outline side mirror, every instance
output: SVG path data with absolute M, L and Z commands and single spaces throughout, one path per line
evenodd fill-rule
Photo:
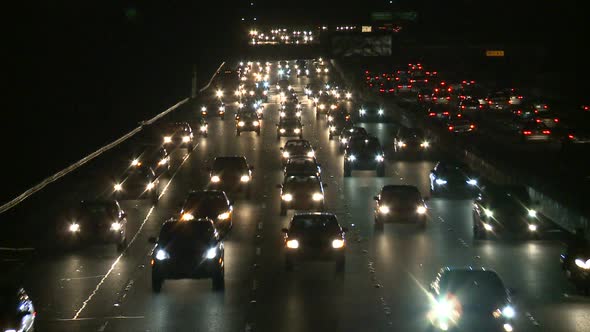
M 148 238 L 148 243 L 155 244 L 157 243 L 157 241 L 156 237 L 152 237 L 154 236 Z
M 279 184 L 275 186 L 277 187 L 275 188 L 282 189 L 282 185 L 280 184 Z
M 344 232 L 345 233 L 349 231 L 350 230 L 346 227 L 341 227 L 343 233 Z
M 283 228 L 282 227 L 281 232 L 286 233 L 288 233 L 288 229 L 287 228 Z

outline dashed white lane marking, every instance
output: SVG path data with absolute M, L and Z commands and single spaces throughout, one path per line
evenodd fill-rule
M 106 321 L 102 326 L 101 325 L 97 331 L 100 332 L 104 332 L 109 322 L 110 321 Z
M 36 249 L 34 248 L 26 248 L 28 247 L 22 248 L 14 248 L 4 247 L 0 247 L 0 251 L 11 251 L 15 252 L 22 251 L 33 251 Z
M 261 249 L 262 248 L 258 247 L 256 249 L 256 255 L 259 256 L 261 255 Z
M 94 276 L 81 277 L 67 278 L 63 278 L 59 280 L 61 281 L 68 281 L 79 280 L 92 279 L 96 279 L 104 277 L 104 275 L 98 275 Z
M 526 316 L 534 326 L 540 326 L 540 323 L 534 318 L 530 312 L 526 312 L 525 314 Z
M 145 319 L 145 316 L 109 316 L 105 317 L 89 317 L 73 319 L 63 319 L 41 320 L 42 321 L 55 321 L 59 322 L 76 321 L 83 321 L 104 320 L 118 320 Z
M 258 230 L 262 230 L 263 226 L 263 223 L 261 222 L 259 222 L 257 226 Z

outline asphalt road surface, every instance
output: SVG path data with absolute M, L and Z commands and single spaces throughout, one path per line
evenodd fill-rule
M 285 331 L 425 331 L 427 327 L 426 313 L 430 310 L 427 287 L 442 266 L 485 266 L 496 270 L 508 286 L 516 289 L 516 331 L 588 331 L 590 324 L 590 298 L 578 296 L 561 271 L 558 258 L 562 248 L 558 233 L 549 232 L 540 235 L 540 239 L 525 241 L 519 239 L 474 241 L 472 237 L 472 201 L 434 198 L 428 202 L 430 219 L 425 232 L 410 226 L 386 225 L 382 234 L 373 230 L 373 197 L 384 184 L 415 184 L 424 195 L 428 195 L 428 174 L 436 160 L 387 160 L 386 177 L 378 178 L 373 172 L 355 171 L 350 178 L 343 179 L 343 162 L 336 140 L 329 141 L 324 117 L 316 120 L 311 105 L 304 96 L 304 138 L 310 140 L 322 165 L 323 180 L 329 184 L 326 190 L 327 211 L 336 213 L 341 223 L 349 228 L 345 273 L 336 273 L 333 263 L 304 263 L 288 273 L 284 269 L 281 228 L 286 226 L 294 211 L 279 217 L 280 190 L 275 187 L 283 181 L 279 148 L 286 139 L 277 142 L 275 125 L 278 121 L 278 100 L 272 88 L 273 95 L 267 104 L 260 138 L 254 133 L 235 134 L 235 124 L 231 116 L 209 120 L 209 138 L 198 138 L 198 144 L 189 155 L 185 149 L 173 151 L 173 172 L 161 183 L 162 197 L 156 207 L 147 201 L 123 201 L 122 205 L 128 214 L 129 248 L 120 256 L 113 246 L 95 246 L 65 253 L 38 253 L 26 267 L 25 284 L 37 305 L 37 331 Z M 234 227 L 225 239 L 226 287 L 224 292 L 213 292 L 209 280 L 166 281 L 161 294 L 152 294 L 149 257 L 152 246 L 147 241 L 148 237 L 156 235 L 162 222 L 177 212 L 179 205 L 190 190 L 203 188 L 209 179 L 206 168 L 215 156 L 243 154 L 254 167 L 253 176 L 254 194 L 250 200 L 237 196 L 234 207 Z M 365 124 L 366 129 L 389 145 L 395 129 L 395 124 Z M 291 77 L 292 84 L 301 96 L 308 79 Z M 183 112 L 180 116 L 190 119 L 197 115 L 197 109 Z M 236 110 L 235 103 L 228 102 L 230 114 Z M 99 193 L 104 187 L 87 189 Z

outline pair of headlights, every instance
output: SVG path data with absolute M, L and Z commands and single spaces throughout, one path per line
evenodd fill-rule
M 324 199 L 324 195 L 321 193 L 317 192 L 312 195 L 312 200 L 318 202 L 316 201 L 320 201 Z M 285 194 L 283 194 L 281 198 L 286 202 L 291 202 L 293 199 L 293 195 L 289 193 Z
M 74 222 L 69 225 L 68 229 L 70 233 L 78 233 L 81 231 L 81 227 L 79 223 L 75 222 Z M 116 232 L 121 231 L 121 230 L 123 226 L 120 222 L 113 222 L 110 227 L 110 230 Z
M 159 261 L 162 261 L 170 259 L 170 256 L 168 252 L 164 249 L 158 249 L 155 255 L 155 259 Z M 218 251 L 219 251 L 217 247 L 212 247 L 207 250 L 205 254 L 205 258 L 211 260 L 217 257 L 218 255 Z
M 342 239 L 333 239 L 331 243 L 332 248 L 336 249 L 340 249 L 344 247 L 345 243 L 346 242 Z M 296 239 L 291 239 L 286 242 L 286 244 L 287 248 L 292 249 L 298 249 L 300 246 L 300 242 Z

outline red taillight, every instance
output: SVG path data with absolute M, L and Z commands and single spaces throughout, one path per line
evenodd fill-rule
M 440 90 L 437 88 L 436 87 L 434 91 L 437 92 Z
M 450 96 L 447 96 L 446 99 L 449 100 L 450 100 Z
M 387 80 L 390 81 L 392 79 L 389 77 L 387 77 Z
M 547 135 L 551 134 L 551 131 L 549 130 L 543 130 L 542 133 Z
M 404 86 L 401 85 L 396 86 L 400 89 Z
M 573 140 L 574 139 L 575 139 L 574 135 L 570 134 L 569 133 L 568 138 Z
M 479 107 L 481 109 L 483 109 L 483 105 L 480 104 Z
M 424 79 L 424 82 L 427 83 L 428 81 L 428 79 Z
M 461 109 L 465 109 L 466 108 L 465 105 L 461 105 Z
M 491 105 L 492 103 L 491 99 L 490 101 L 489 99 L 488 104 Z
M 583 109 L 586 111 L 588 111 L 590 108 L 589 106 L 583 106 Z
M 548 108 L 548 105 L 544 105 L 543 108 L 546 109 Z
M 426 75 L 430 75 L 430 72 L 428 71 L 427 70 Z
M 518 99 L 523 99 L 523 96 L 518 96 Z
M 445 85 L 446 83 L 444 81 L 439 84 L 441 85 Z
M 524 133 L 522 134 L 526 135 L 530 135 L 533 133 L 530 131 L 526 130 L 522 132 Z
M 369 74 L 369 71 L 367 70 L 366 69 L 365 74 Z
M 367 75 L 366 80 L 370 80 L 372 78 L 368 76 Z
M 448 128 L 451 132 L 454 128 L 453 126 L 449 126 Z
M 411 88 L 412 88 L 412 85 L 409 85 L 406 87 Z
M 536 123 L 541 123 L 542 122 L 541 119 L 536 119 Z
M 558 123 L 559 121 L 559 119 L 557 118 L 555 118 L 553 119 L 555 123 Z
M 389 92 L 393 92 L 394 90 L 395 89 L 391 88 L 390 87 Z
M 428 115 L 432 117 L 432 116 L 436 116 L 436 113 L 434 112 L 430 112 Z
M 474 123 L 473 125 L 472 123 L 470 126 L 470 129 L 474 129 L 475 127 Z
M 417 81 L 413 79 L 409 81 L 411 82 L 412 83 L 416 82 Z
M 447 111 L 443 112 L 443 115 L 449 115 L 449 113 L 450 112 Z
M 374 85 L 371 83 L 368 85 L 371 87 Z
M 439 99 L 435 96 L 431 98 L 434 100 L 435 100 Z
M 516 113 L 519 115 L 523 114 L 522 113 L 521 109 L 520 111 L 519 109 Z
M 382 92 L 386 91 L 383 89 L 378 90 L 381 92 Z
M 463 79 L 462 84 L 466 84 L 467 82 L 468 81 L 464 80 Z

